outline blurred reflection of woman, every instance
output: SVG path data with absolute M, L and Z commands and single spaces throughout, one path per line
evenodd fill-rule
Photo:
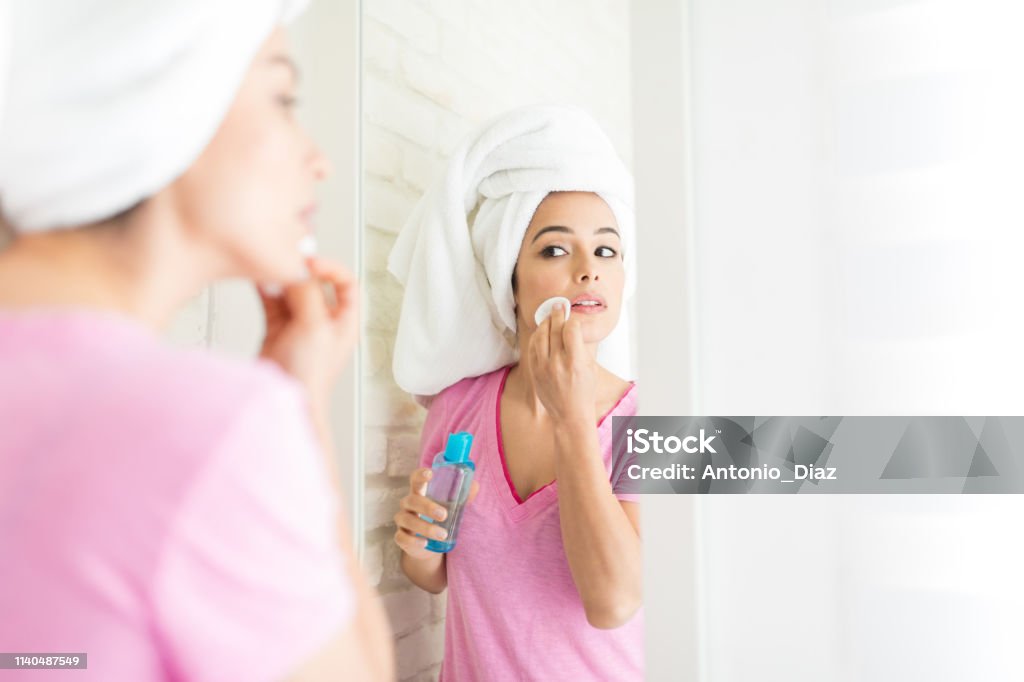
M 641 554 L 637 497 L 627 491 L 612 460 L 611 416 L 636 414 L 636 386 L 617 375 L 628 352 L 623 301 L 632 289 L 632 182 L 606 137 L 587 114 L 567 107 L 528 107 L 494 120 L 455 153 L 443 181 L 424 197 L 400 235 L 388 265 L 406 286 L 394 358 L 395 380 L 429 406 L 423 433 L 420 467 L 410 475 L 410 489 L 395 517 L 403 569 L 412 582 L 431 593 L 449 590 L 442 680 L 642 680 Z M 471 431 L 476 477 L 453 551 L 439 555 L 424 548 L 438 529 L 420 517 L 443 518 L 445 511 L 425 496 L 431 460 L 452 431 Z M 533 315 L 543 301 L 558 295 L 572 302 L 568 322 L 558 308 L 538 326 Z
M 13 4 L 11 69 L 0 133 L 0 196 L 13 241 L 0 254 L 0 612 L 0 639 L 6 652 L 86 652 L 88 669 L 69 673 L 77 679 L 150 680 L 389 679 L 392 670 L 390 638 L 383 614 L 352 556 L 337 498 L 327 407 L 330 385 L 349 357 L 357 335 L 356 282 L 344 268 L 318 258 L 304 259 L 297 244 L 309 231 L 314 185 L 328 173 L 328 164 L 294 119 L 295 73 L 281 26 L 303 3 L 283 0 L 61 1 L 43 3 L 27 0 Z M 251 363 L 169 346 L 156 334 L 186 302 L 224 276 L 286 284 L 280 297 L 262 294 L 268 329 L 259 360 Z M 321 292 L 324 281 L 333 289 L 334 304 Z

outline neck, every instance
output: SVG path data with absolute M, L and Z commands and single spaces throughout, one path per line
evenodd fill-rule
M 129 225 L 99 225 L 18 236 L 0 255 L 0 307 L 63 306 L 93 308 L 118 312 L 131 317 L 156 330 L 164 330 L 179 309 L 215 278 L 216 268 L 212 258 L 201 254 L 201 250 L 186 241 L 179 231 L 151 222 Z

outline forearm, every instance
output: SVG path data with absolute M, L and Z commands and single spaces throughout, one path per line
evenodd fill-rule
M 365 653 L 368 668 L 371 674 L 370 680 L 390 681 L 395 679 L 393 639 L 389 622 L 378 594 L 367 582 L 361 568 L 351 552 L 346 551 L 349 561 L 349 572 L 356 594 L 356 613 L 353 630 L 361 641 L 360 650 Z
M 321 449 L 329 481 L 338 498 L 341 499 L 343 493 L 338 466 L 335 455 L 333 432 L 330 426 L 327 409 L 323 401 L 311 401 L 310 406 L 310 416 L 316 437 Z
M 389 621 L 377 593 L 368 583 L 356 556 L 344 510 L 338 512 L 338 539 L 346 564 L 345 569 L 355 594 L 356 612 L 353 622 L 353 630 L 361 641 L 360 649 L 364 654 L 371 680 L 393 680 L 395 676 L 393 642 Z M 316 435 L 323 453 L 330 483 L 338 499 L 342 499 L 341 481 L 336 461 L 332 433 L 327 416 L 327 411 L 316 404 L 311 404 L 311 417 Z
M 446 555 L 442 553 L 429 557 L 421 559 L 414 558 L 403 552 L 400 561 L 402 570 L 412 583 L 429 592 L 436 594 L 440 593 L 447 587 L 446 560 Z
M 623 623 L 639 608 L 642 597 L 642 571 L 640 538 L 613 492 L 601 456 L 597 433 L 592 423 L 581 420 L 573 423 L 564 423 L 556 426 L 556 476 L 559 488 L 559 511 L 563 542 L 572 576 L 585 606 L 588 619 L 594 627 L 615 627 Z

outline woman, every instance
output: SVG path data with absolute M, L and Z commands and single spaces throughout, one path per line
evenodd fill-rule
M 0 533 L 6 540 L 0 556 L 0 641 L 7 652 L 85 652 L 88 668 L 71 676 L 98 680 L 389 679 L 392 674 L 390 639 L 383 614 L 352 555 L 339 510 L 327 408 L 331 384 L 349 358 L 357 335 L 357 283 L 343 267 L 301 254 L 297 243 L 309 233 L 314 184 L 328 174 L 328 164 L 294 119 L 295 73 L 280 23 L 297 13 L 297 3 L 279 0 L 83 3 L 70 1 L 14 5 L 12 68 L 0 140 L 0 196 L 13 241 L 0 255 Z M 261 292 L 268 328 L 258 362 L 237 362 L 203 351 L 174 349 L 156 334 L 179 308 L 211 283 L 226 276 L 286 284 L 279 298 Z M 329 283 L 334 304 L 321 291 Z
M 516 111 L 490 124 L 455 155 L 444 185 L 464 183 L 448 194 L 466 202 L 435 212 L 445 191 L 434 190 L 404 229 L 392 259 L 393 269 L 407 284 L 395 356 L 396 377 L 406 389 L 423 397 L 441 382 L 450 382 L 431 399 L 422 438 L 421 467 L 410 475 L 410 489 L 395 517 L 403 570 L 413 583 L 434 594 L 449 589 L 442 680 L 642 679 L 641 554 L 637 498 L 613 477 L 611 417 L 636 413 L 636 387 L 604 367 L 600 356 L 605 342 L 624 330 L 623 299 L 632 288 L 629 270 L 632 237 L 631 184 L 610 144 L 590 118 L 573 109 L 542 107 Z M 408 329 L 430 329 L 416 319 L 419 292 L 434 297 L 449 284 L 448 272 L 468 272 L 456 264 L 438 269 L 435 250 L 431 278 L 416 280 L 418 257 L 403 237 L 423 246 L 432 230 L 455 232 L 468 231 L 469 258 L 484 265 L 484 276 L 466 280 L 462 291 L 473 291 L 473 279 L 489 283 L 480 303 L 463 294 L 448 325 L 443 300 L 425 313 L 462 339 L 429 337 L 420 348 L 402 335 Z M 425 496 L 430 462 L 451 431 L 473 432 L 476 475 L 454 550 L 444 555 L 425 550 L 426 538 L 442 538 L 428 518 L 443 519 L 445 511 Z M 572 301 L 568 321 L 559 307 L 538 325 L 533 316 L 542 302 L 556 295 Z M 488 326 L 498 332 L 481 355 L 494 358 L 497 366 L 481 371 L 471 340 L 489 335 Z M 435 360 L 414 373 L 409 359 L 429 354 L 428 343 L 439 344 Z M 478 328 L 472 310 L 491 310 Z M 469 207 L 461 224 L 451 216 Z M 479 206 L 465 197 L 479 191 Z M 515 345 L 502 346 L 505 332 Z

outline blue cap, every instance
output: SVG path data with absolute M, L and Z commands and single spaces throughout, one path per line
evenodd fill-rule
M 449 462 L 469 462 L 469 455 L 473 439 L 473 435 L 467 432 L 449 433 L 444 454 L 444 459 Z

